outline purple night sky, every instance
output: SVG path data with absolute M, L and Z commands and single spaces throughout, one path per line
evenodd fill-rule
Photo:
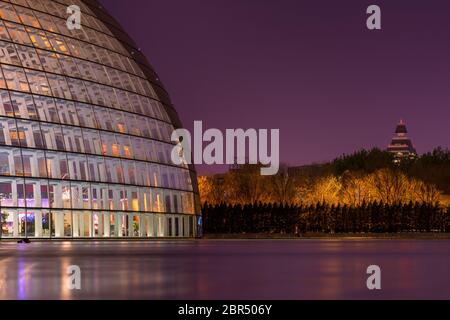
M 205 128 L 280 128 L 280 160 L 293 166 L 330 160 L 344 153 L 350 153 L 361 148 L 387 147 L 399 118 L 405 118 L 412 139 L 419 153 L 427 152 L 436 146 L 449 147 L 450 122 L 450 0 L 441 1 L 321 0 L 273 0 L 269 1 L 245 0 L 102 0 L 103 4 L 140 46 L 163 80 L 186 128 L 192 129 L 194 120 L 202 120 Z M 382 31 L 369 31 L 366 27 L 366 8 L 372 4 L 380 5 L 382 12 Z M 201 173 L 217 171 L 217 168 L 199 167 Z

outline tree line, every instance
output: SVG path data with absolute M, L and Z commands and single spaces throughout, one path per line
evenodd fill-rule
M 199 186 L 202 203 L 207 202 L 214 205 L 224 202 L 232 205 L 239 204 L 243 205 L 257 202 L 286 204 L 290 205 L 315 204 L 319 202 L 355 206 L 376 201 L 381 201 L 387 204 L 415 202 L 438 203 L 446 205 L 449 199 L 450 191 L 450 151 L 439 149 L 423 155 L 414 160 L 406 159 L 399 164 L 395 164 L 391 153 L 377 149 L 368 150 L 362 150 L 350 155 L 344 155 L 328 163 L 297 167 L 289 167 L 281 165 L 278 174 L 273 176 L 260 176 L 260 165 L 245 165 L 221 175 L 199 177 Z
M 293 168 L 282 165 L 277 175 L 271 176 L 261 176 L 259 165 L 243 165 L 224 174 L 199 178 L 199 186 L 203 209 L 205 233 L 294 233 L 317 232 L 328 233 L 401 232 L 449 232 L 450 206 L 450 151 L 438 148 L 415 159 L 406 159 L 399 164 L 395 162 L 391 153 L 377 149 L 359 151 L 349 155 L 344 155 L 330 162 Z
M 287 234 L 298 235 L 306 233 L 392 233 L 409 232 L 450 232 L 450 207 L 444 207 L 438 204 L 423 203 L 416 202 L 388 204 L 378 201 L 368 203 L 364 202 L 357 206 L 334 204 L 328 204 L 324 202 L 319 202 L 313 205 L 295 205 L 259 202 L 251 204 L 227 204 L 223 203 L 214 205 L 206 203 L 202 206 L 204 234 L 241 234 L 246 233 Z

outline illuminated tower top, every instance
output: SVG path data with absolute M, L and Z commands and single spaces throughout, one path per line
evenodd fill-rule
M 414 159 L 417 155 L 416 151 L 413 144 L 411 140 L 408 136 L 408 131 L 406 125 L 406 123 L 401 119 L 396 128 L 394 137 L 393 137 L 389 146 L 387 150 L 395 155 L 395 162 L 398 163 L 403 159 L 407 158 L 410 159 Z

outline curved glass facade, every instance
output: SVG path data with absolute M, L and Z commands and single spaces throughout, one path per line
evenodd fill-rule
M 1 238 L 102 238 L 141 237 L 193 237 L 198 235 L 199 210 L 197 185 L 193 168 L 173 165 L 169 157 L 173 146 L 170 139 L 173 129 L 180 126 L 178 118 L 158 77 L 133 43 L 114 20 L 94 1 L 11 0 L 0 2 L 0 188 Z M 68 5 L 78 5 L 82 12 L 82 29 L 69 30 L 66 24 Z

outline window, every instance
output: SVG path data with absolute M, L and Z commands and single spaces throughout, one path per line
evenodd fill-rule
M 111 131 L 113 131 L 112 123 L 109 111 L 108 109 L 98 107 L 94 107 L 95 115 L 96 118 L 101 129 Z
M 25 133 L 23 128 L 18 129 L 16 128 L 12 128 L 11 130 L 10 128 L 10 133 L 11 145 L 16 146 L 20 146 L 27 147 L 27 145 L 25 137 Z
M 39 22 L 35 16 L 34 15 L 32 10 L 25 8 L 17 6 L 15 6 L 16 11 L 20 18 L 23 24 L 37 28 L 40 28 L 40 26 Z
M 72 213 L 69 211 L 51 210 L 51 236 L 57 238 L 72 237 Z
M 136 94 L 129 94 L 129 100 L 131 104 L 131 111 L 139 114 L 143 114 L 142 106 L 141 105 L 140 101 L 141 101 L 140 97 Z
M 86 153 L 102 155 L 102 142 L 100 138 L 99 132 L 94 130 L 82 129 L 83 134 L 85 151 Z
M 70 175 L 73 179 L 87 181 L 85 180 L 89 180 L 88 171 L 88 165 L 86 156 L 82 155 L 72 154 L 67 154 L 68 160 Z
M 10 156 L 9 152 L 4 151 L 0 151 L 0 175 L 4 176 L 8 176 L 11 174 L 9 161 L 9 156 Z M 0 185 L 0 193 L 1 191 L 1 183 Z
M 10 38 L 6 28 L 3 22 L 4 21 L 0 21 L 0 39 L 5 40 L 10 40 Z
M 118 144 L 113 143 L 112 146 L 112 155 L 116 157 L 120 157 L 120 149 Z M 105 153 L 106 155 L 106 152 Z
M 140 96 L 140 99 L 142 107 L 143 114 L 147 116 L 156 118 L 157 117 L 155 113 L 149 98 L 144 97 Z
M 84 144 L 82 136 L 81 129 L 77 128 L 69 127 L 63 127 L 63 133 L 65 142 L 66 150 L 68 151 L 84 153 Z
M 122 80 L 122 84 L 123 88 L 127 89 L 129 91 L 136 91 L 132 83 L 132 80 L 129 74 L 121 72 L 119 72 L 121 80 Z
M 119 111 L 111 110 L 110 113 L 111 118 L 113 125 L 114 130 L 121 133 L 126 133 L 127 131 L 123 116 L 123 112 Z
M 21 68 L 10 66 L 3 65 L 2 67 L 7 87 L 11 90 L 24 91 L 29 92 L 30 90 L 25 74 L 24 70 Z
M 90 100 L 87 89 L 86 88 L 83 81 L 78 79 L 72 78 L 66 78 L 67 81 L 69 86 L 70 91 L 74 100 L 82 101 L 83 102 L 90 102 Z
M 26 214 L 27 216 L 27 237 L 46 238 L 50 238 L 50 214 L 48 210 L 36 210 L 28 209 Z M 39 205 L 39 207 L 43 207 L 43 205 Z
M 97 81 L 98 81 L 103 84 L 110 84 L 110 80 L 104 66 L 103 66 L 99 64 L 91 63 L 91 68 L 95 76 L 93 77 L 97 79 Z
M 60 65 L 65 75 L 72 77 L 79 77 L 81 76 L 79 71 L 78 70 L 77 65 L 73 59 L 71 57 L 63 55 L 58 55 Z
M 120 109 L 121 107 L 118 100 L 117 99 L 116 92 L 113 88 L 106 86 L 101 86 L 102 93 L 103 95 L 107 106 L 112 107 L 110 108 Z
M 97 128 L 98 128 L 97 122 L 93 111 L 92 106 L 85 104 L 80 103 L 76 103 L 76 109 L 79 119 L 80 125 L 84 127 Z
M 6 89 L 6 82 L 3 76 L 3 74 L 0 69 L 0 89 Z
M 48 38 L 50 43 L 54 50 L 58 52 L 63 54 L 67 54 L 69 53 L 68 48 L 62 36 L 56 35 L 52 33 L 46 33 L 47 38 Z
M 79 123 L 78 118 L 75 107 L 75 104 L 72 102 L 64 100 L 56 99 L 56 104 L 60 121 L 64 124 L 77 125 L 78 127 Z
M 11 132 L 16 132 L 17 129 L 16 126 L 15 120 L 13 119 L 0 118 L 0 142 L 5 145 L 13 145 L 13 143 L 11 139 Z
M 8 42 L 0 41 L 0 62 L 8 64 L 12 64 L 20 66 L 21 64 L 20 60 L 15 47 L 14 44 Z
M 133 157 L 131 146 L 130 139 L 128 136 L 120 135 L 116 135 L 116 138 L 121 150 L 121 152 L 120 156 L 123 157 L 127 158 L 132 159 Z
M 98 63 L 101 63 L 99 56 L 97 54 L 96 47 L 90 44 L 84 44 L 84 48 L 86 53 L 87 59 Z M 84 39 L 79 39 L 82 40 Z
M 19 190 L 17 189 L 23 188 L 23 184 L 16 184 L 14 179 L 0 177 L 0 201 L 1 207 L 17 207 L 19 202 Z M 23 199 L 23 198 L 20 200 L 22 203 Z M 23 194 L 23 191 L 20 193 Z
M 36 94 L 44 95 L 48 95 L 50 94 L 50 90 L 45 73 L 37 71 L 31 70 L 26 70 L 26 74 L 29 82 L 30 83 L 31 91 Z
M 35 148 L 37 145 L 42 146 L 42 140 L 39 123 L 23 120 L 17 119 L 17 127 L 21 146 L 24 147 Z M 36 146 L 35 137 L 38 141 Z
M 73 56 L 84 59 L 88 59 L 87 58 L 84 48 L 83 50 L 84 45 L 85 44 L 75 39 L 67 38 L 66 36 L 65 40 L 67 45 L 68 45 L 69 49 Z
M 60 65 L 58 61 L 57 54 L 55 53 L 42 50 L 37 50 L 37 52 L 40 58 L 41 63 L 45 71 L 55 73 L 61 74 L 63 73 Z
M 59 118 L 54 99 L 50 97 L 34 96 L 34 100 L 37 113 L 40 120 L 43 121 L 58 123 L 60 122 Z
M 98 181 L 107 182 L 107 180 L 105 164 L 104 158 L 100 157 L 96 157 L 90 156 L 88 158 L 89 176 L 92 181 Z
M 8 20 L 16 22 L 20 22 L 20 20 L 14 9 L 12 5 L 2 2 L 0 2 L 0 18 L 5 19 L 3 20 Z
M 42 70 L 43 68 L 41 65 L 40 59 L 35 49 L 30 47 L 20 45 L 16 45 L 16 48 L 21 61 L 23 67 L 38 69 Z
M 139 138 L 138 138 L 134 137 L 136 138 L 131 139 L 132 145 L 133 153 L 136 159 L 141 160 L 146 160 L 146 157 L 144 147 L 144 140 Z
M 20 151 L 20 149 L 13 149 L 12 152 L 12 156 L 14 165 L 13 166 L 12 175 L 21 176 L 23 176 L 24 172 L 23 168 L 22 157 Z
M 147 118 L 146 118 L 142 116 L 136 116 L 136 121 L 137 119 L 138 126 L 140 129 L 141 135 L 145 137 L 149 138 L 151 137 L 151 133 L 148 125 Z
M 40 12 L 35 11 L 34 13 L 40 24 L 42 28 L 48 31 L 53 32 L 57 32 L 57 28 L 53 21 L 51 16 L 47 14 Z M 40 3 L 36 1 L 28 1 L 33 3 L 33 5 L 39 5 Z M 38 10 L 45 11 L 45 8 L 39 9 L 41 8 L 35 8 Z
M 31 95 L 23 93 L 11 92 L 11 101 L 15 116 L 16 117 L 26 119 L 31 119 L 38 120 L 38 115 L 36 111 L 33 99 Z
M 92 81 L 97 81 L 96 77 L 95 77 L 92 69 L 91 68 L 91 63 L 87 61 L 81 60 L 77 60 L 78 69 L 80 70 L 81 77 L 84 79 Z
M 32 44 L 36 47 L 41 49 L 52 50 L 52 47 L 50 42 L 45 32 L 41 30 L 36 29 L 27 27 L 26 30 L 27 30 L 31 40 Z
M 105 100 L 103 97 L 101 90 L 99 85 L 94 83 L 90 83 L 85 81 L 85 86 L 87 90 L 88 94 L 89 97 L 92 102 L 93 103 L 99 105 L 106 105 Z
M 31 159 L 32 156 L 30 155 L 24 155 L 26 154 L 22 155 L 23 171 L 22 175 L 28 177 L 32 176 Z
M 0 90 L 0 115 L 4 116 L 13 117 L 14 117 L 13 107 L 10 98 L 8 91 L 4 90 Z
M 11 40 L 18 44 L 31 45 L 32 43 L 28 34 L 23 26 L 17 24 L 6 22 L 5 21 L 5 26 L 6 26 L 10 36 L 11 36 Z
M 24 160 L 24 171 L 27 172 L 27 176 L 37 177 L 42 178 L 47 178 L 47 168 L 45 155 L 45 151 L 40 151 L 32 150 L 34 151 L 26 150 L 22 150 L 22 156 Z
M 65 150 L 63 137 L 61 129 L 59 126 L 52 125 L 41 123 L 41 126 L 42 136 L 44 140 L 44 143 L 47 149 L 54 150 L 60 150 L 64 151 Z
M 128 183 L 132 184 L 136 184 L 136 172 L 135 163 L 131 161 L 128 161 L 127 164 L 127 169 Z
M 72 99 L 72 97 L 65 77 L 48 73 L 47 76 L 53 95 L 54 96 L 59 98 L 68 99 Z
M 108 50 L 104 48 L 97 47 L 96 50 L 99 57 L 103 64 L 110 66 L 114 66 L 114 64 L 110 61 L 110 57 L 109 54 L 110 54 Z
M 81 209 L 91 209 L 91 195 L 90 184 L 88 183 L 76 182 L 72 182 L 71 185 L 72 204 L 72 208 Z
M 50 152 L 46 152 L 45 154 L 47 162 L 47 170 L 49 178 L 60 179 L 68 179 L 69 175 L 66 155 L 62 153 Z
M 131 108 L 127 93 L 128 92 L 119 89 L 115 89 L 116 94 L 120 108 L 126 111 L 132 111 Z

